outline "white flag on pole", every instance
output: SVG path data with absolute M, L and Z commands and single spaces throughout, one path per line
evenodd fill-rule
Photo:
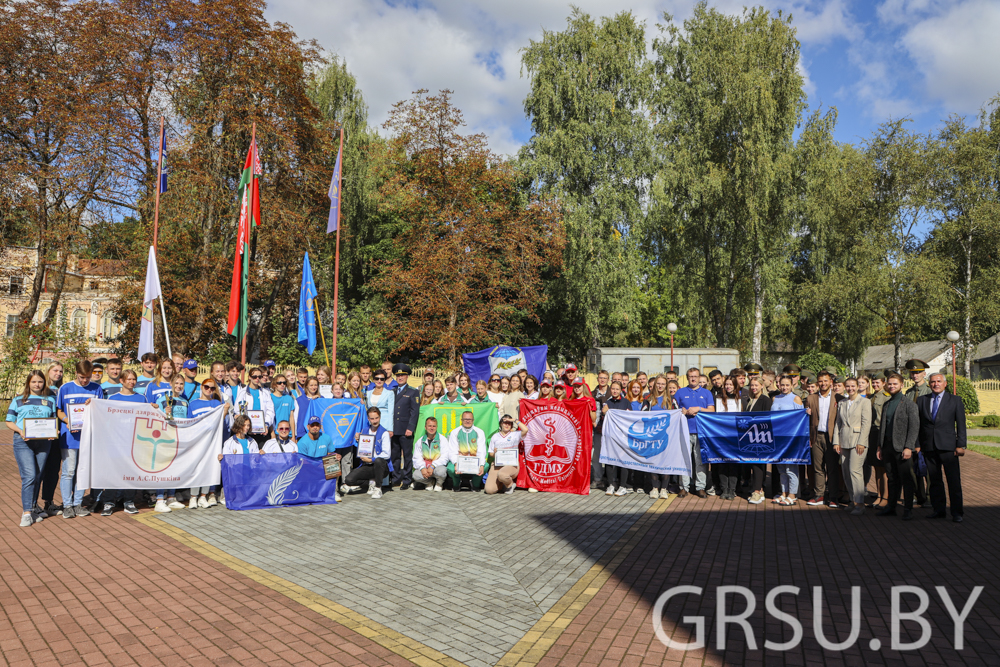
M 150 246 L 148 258 L 146 279 L 138 348 L 138 355 L 141 359 L 142 354 L 154 352 L 154 343 L 153 300 L 162 297 L 154 247 Z

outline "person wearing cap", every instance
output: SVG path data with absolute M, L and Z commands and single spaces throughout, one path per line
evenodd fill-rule
M 435 381 L 436 377 L 435 371 L 431 368 L 426 368 L 423 374 L 423 384 L 431 384 Z
M 946 476 L 953 522 L 963 522 L 963 498 L 958 458 L 964 455 L 967 438 L 964 404 L 961 397 L 946 391 L 947 383 L 943 373 L 932 373 L 929 380 L 931 393 L 919 397 L 916 402 L 920 418 L 920 427 L 916 451 L 924 457 L 930 482 L 928 492 L 934 511 L 926 518 L 945 518 L 947 506 L 944 485 Z
M 782 369 L 782 375 L 788 376 L 791 380 L 793 385 L 792 394 L 800 398 L 800 400 L 804 401 L 807 394 L 803 385 L 800 386 L 800 382 L 802 374 L 801 368 L 796 364 L 787 364 Z M 780 381 L 779 383 L 779 392 L 780 390 Z
M 921 396 L 929 395 L 932 391 L 927 381 L 926 373 L 928 364 L 920 359 L 910 359 L 905 363 L 904 368 L 908 372 L 913 385 L 904 392 L 904 397 L 916 403 Z M 918 459 L 910 469 L 914 477 L 916 502 L 918 506 L 925 506 L 928 500 L 926 491 L 927 487 L 924 475 L 920 471 L 920 456 Z
M 566 400 L 567 396 L 567 387 L 565 383 L 561 380 L 557 380 L 553 386 L 553 398 L 557 400 Z
M 920 428 L 920 420 L 919 411 L 915 403 L 905 398 L 902 392 L 903 380 L 901 375 L 892 373 L 885 382 L 890 398 L 884 403 L 879 434 L 879 459 L 885 464 L 888 483 L 887 503 L 884 508 L 877 512 L 877 516 L 895 516 L 901 489 L 903 493 L 904 510 L 902 520 L 911 520 L 914 495 L 914 477 L 909 469 L 915 464 L 915 457 Z
M 329 435 L 322 433 L 322 418 L 318 415 L 312 415 L 307 420 L 307 434 L 296 443 L 296 448 L 299 454 L 313 458 L 322 458 L 333 452 L 332 440 Z M 285 435 L 286 442 L 290 439 Z
M 490 495 L 498 493 L 512 494 L 516 487 L 516 479 L 519 469 L 517 465 L 507 465 L 498 468 L 495 462 L 497 450 L 518 450 L 522 438 L 527 432 L 527 427 L 516 420 L 509 414 L 504 414 L 500 419 L 500 430 L 491 437 L 488 448 L 490 467 L 485 486 L 485 493 Z
M 813 497 L 806 503 L 811 506 L 818 506 L 826 503 L 833 508 L 839 507 L 840 494 L 838 469 L 839 465 L 839 456 L 833 448 L 833 437 L 836 427 L 838 399 L 833 390 L 833 379 L 830 373 L 824 369 L 817 376 L 818 393 L 807 397 L 805 403 L 807 412 L 810 416 L 810 434 L 813 481 Z
M 541 382 L 539 386 L 539 393 L 538 400 L 553 399 L 553 381 L 545 377 Z
M 470 411 L 465 411 L 461 416 L 461 422 L 459 426 L 451 431 L 448 440 L 448 456 L 447 471 L 453 485 L 453 491 L 458 492 L 464 482 L 469 482 L 474 491 L 479 491 L 487 461 L 488 445 L 484 432 L 474 425 L 474 414 Z M 478 458 L 479 466 L 477 474 L 458 474 L 456 469 L 460 456 L 472 456 Z
M 420 486 L 438 492 L 442 491 L 444 482 L 447 475 L 448 453 L 448 441 L 438 432 L 438 420 L 432 416 L 426 418 L 424 426 L 425 430 L 423 435 L 414 442 L 412 468 L 412 483 L 415 490 Z
M 819 389 L 816 376 L 815 376 L 810 373 L 805 375 L 803 380 L 805 384 L 806 395 L 814 395 L 818 393 Z
M 446 390 L 444 395 L 434 401 L 435 404 L 454 404 L 463 405 L 467 402 L 463 396 L 459 393 L 458 388 L 457 379 L 455 375 L 450 375 L 445 380 L 445 386 Z
M 833 377 L 833 389 L 834 393 L 838 396 L 838 401 L 840 397 L 847 397 L 846 381 L 844 377 L 838 376 Z
M 249 380 L 247 385 L 239 387 L 236 395 L 235 408 L 239 414 L 245 414 L 250 410 L 263 411 L 266 432 L 262 434 L 250 434 L 259 447 L 266 442 L 274 424 L 275 415 L 274 406 L 269 392 L 260 386 L 263 376 L 263 371 L 259 368 L 252 368 L 248 376 Z
M 181 366 L 181 372 L 184 378 L 185 382 L 183 393 L 183 397 L 188 401 L 192 400 L 198 396 L 200 392 L 200 383 L 196 381 L 198 366 L 197 362 L 193 359 L 186 359 Z
M 411 367 L 404 363 L 397 363 L 392 368 L 397 384 L 393 391 L 394 395 L 393 410 L 387 414 L 392 415 L 391 455 L 393 469 L 392 484 L 399 484 L 402 490 L 408 489 L 413 471 L 412 466 L 413 434 L 416 429 L 420 406 L 420 391 L 408 385 L 408 380 L 411 373 Z
M 566 387 L 571 387 L 573 383 L 578 377 L 578 370 L 576 364 L 571 362 L 566 366 L 564 374 L 562 378 Z M 587 396 L 591 396 L 590 388 L 584 382 L 584 391 Z
M 269 390 L 271 389 L 271 384 L 276 372 L 276 363 L 271 359 L 266 359 L 262 365 L 263 373 L 261 384 L 262 387 Z

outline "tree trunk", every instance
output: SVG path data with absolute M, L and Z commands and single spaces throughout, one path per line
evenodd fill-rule
M 722 324 L 721 337 L 719 344 L 722 347 L 729 347 L 730 343 L 730 331 L 732 319 L 732 313 L 736 282 L 737 250 L 737 245 L 734 241 L 728 271 L 728 285 L 726 289 L 726 295 L 725 306 Z
M 764 299 L 764 288 L 762 282 L 760 263 L 760 253 L 759 248 L 755 248 L 753 255 L 752 277 L 754 294 L 754 322 L 751 345 L 751 361 L 758 364 L 761 363 L 762 329 L 762 314 Z
M 39 199 L 41 207 L 40 224 L 38 235 L 38 251 L 36 261 L 35 275 L 32 282 L 32 287 L 28 302 L 19 315 L 19 321 L 30 322 L 36 313 L 41 294 L 44 288 L 46 265 L 45 259 L 47 252 L 47 245 L 45 241 L 48 225 L 46 199 L 48 195 L 48 190 L 44 183 L 39 186 Z
M 449 346 L 449 368 L 453 369 L 457 367 L 457 350 L 454 338 L 454 331 L 457 324 L 457 307 L 453 302 L 450 306 L 449 319 L 449 339 L 451 342 Z
M 49 310 L 50 311 L 43 325 L 55 319 L 64 285 L 66 272 L 68 263 L 69 251 L 65 250 L 63 253 L 63 257 L 58 270 L 57 279 L 52 301 Z M 69 317 L 72 318 L 72 313 Z
M 973 353 L 973 342 L 971 339 L 971 293 L 972 271 L 972 233 L 966 234 L 965 253 L 965 258 L 966 262 L 965 271 L 965 293 L 964 326 L 962 342 L 964 376 L 971 379 L 971 368 Z
M 268 319 L 271 310 L 281 289 L 288 270 L 288 265 L 286 262 L 282 267 L 281 271 L 277 280 L 273 286 L 257 326 L 252 329 L 247 344 L 247 349 L 251 350 L 255 349 L 261 337 L 261 333 Z

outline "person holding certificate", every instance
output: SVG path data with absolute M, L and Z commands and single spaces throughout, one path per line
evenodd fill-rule
M 438 420 L 432 416 L 425 419 L 425 434 L 415 441 L 413 449 L 413 465 L 412 481 L 414 490 L 419 485 L 423 486 L 428 490 L 439 492 L 443 490 L 443 485 L 447 472 L 448 457 L 447 452 L 447 441 L 438 431 Z
M 459 492 L 464 482 L 469 482 L 473 491 L 478 491 L 481 485 L 486 464 L 487 450 L 487 444 L 484 432 L 474 425 L 474 414 L 470 411 L 465 411 L 461 417 L 461 426 L 452 430 L 449 437 L 449 448 L 447 469 L 453 485 L 453 491 Z
M 358 435 L 358 458 L 361 463 L 350 472 L 343 482 L 347 487 L 358 486 L 364 481 L 369 481 L 368 494 L 376 499 L 382 497 L 381 486 L 388 472 L 391 449 L 391 441 L 389 431 L 380 425 L 381 411 L 376 407 L 370 407 L 367 412 L 369 423 L 369 429 L 367 433 Z M 382 375 L 384 381 L 384 373 L 378 371 Z
M 504 414 L 500 420 L 500 430 L 491 437 L 488 450 L 492 463 L 485 485 L 485 493 L 492 495 L 501 492 L 511 495 L 516 487 L 515 479 L 518 473 L 518 457 L 519 447 L 522 437 L 527 433 L 528 427 L 516 420 L 509 414 Z
M 251 424 L 250 434 L 260 449 L 265 444 L 274 425 L 275 411 L 271 395 L 269 391 L 261 387 L 263 372 L 260 368 L 254 368 L 250 371 L 248 385 L 238 388 L 235 404 L 239 414 L 243 414 L 249 417 Z
M 46 385 L 46 376 L 39 370 L 33 370 L 28 374 L 22 393 L 12 400 L 7 411 L 6 426 L 13 431 L 13 448 L 22 483 L 21 495 L 23 512 L 19 527 L 28 527 L 44 518 L 45 514 L 36 504 L 42 474 L 53 443 L 57 441 L 59 430 L 56 415 L 56 398 L 52 396 Z
M 92 382 L 92 363 L 87 360 L 80 360 L 75 367 L 75 380 L 60 387 L 57 399 L 58 418 L 63 422 L 61 428 L 64 440 L 61 452 L 62 471 L 60 481 L 60 488 L 64 503 L 63 517 L 68 519 L 78 516 L 89 516 L 90 511 L 81 506 L 85 489 L 75 489 L 76 470 L 85 410 L 85 406 L 94 398 L 103 399 L 104 393 L 99 384 Z

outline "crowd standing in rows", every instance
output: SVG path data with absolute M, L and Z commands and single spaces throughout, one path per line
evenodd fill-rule
M 964 520 L 959 463 L 967 440 L 962 398 L 947 392 L 943 374 L 926 375 L 926 363 L 914 359 L 905 364 L 914 386 L 903 393 L 904 379 L 899 373 L 843 378 L 829 367 L 813 376 L 791 363 L 779 375 L 752 363 L 728 373 L 689 368 L 683 388 L 675 371 L 657 375 L 598 372 L 596 387 L 589 387 L 573 363 L 537 378 L 522 370 L 508 378 L 495 374 L 474 384 L 465 372 L 438 378 L 432 369 L 424 372 L 422 389 L 409 386 L 411 366 L 386 362 L 374 369 L 366 365 L 347 374 L 320 367 L 314 376 L 300 367 L 293 377 L 277 374 L 273 360 L 248 370 L 238 362 L 212 363 L 208 379 L 197 382 L 198 363 L 175 353 L 171 359 L 144 354 L 140 373 L 124 369 L 120 359 L 77 362 L 72 381 L 64 383 L 61 363 L 31 372 L 7 411 L 6 426 L 14 432 L 14 452 L 22 480 L 22 527 L 61 513 L 64 518 L 113 513 L 119 504 L 134 515 L 143 499 L 157 512 L 225 505 L 224 490 L 211 487 L 177 490 L 91 489 L 88 500 L 75 482 L 81 431 L 70 428 L 71 406 L 89 403 L 93 398 L 155 404 L 171 419 L 193 418 L 225 405 L 226 435 L 218 456 L 296 452 L 318 458 L 333 454 L 343 471 L 336 500 L 367 487 L 367 495 L 380 499 L 385 489 L 471 490 L 511 494 L 517 486 L 516 452 L 528 428 L 518 421 L 520 400 L 588 400 L 594 432 L 590 488 L 614 497 L 643 492 L 655 499 L 667 496 L 734 499 L 742 492 L 751 504 L 761 504 L 769 494 L 779 506 L 807 505 L 849 509 L 856 516 L 875 506 L 880 516 L 895 516 L 902 493 L 902 520 L 911 520 L 914 503 L 933 508 L 928 518 L 944 518 L 946 512 L 945 479 L 953 521 Z M 771 464 L 770 487 L 765 491 L 768 464 L 702 464 L 695 424 L 689 423 L 692 476 L 649 474 L 600 463 L 602 423 L 609 410 L 651 411 L 678 410 L 690 421 L 701 412 L 807 411 L 810 425 L 811 465 Z M 322 396 L 357 399 L 362 403 L 375 444 L 372 456 L 357 457 L 356 447 L 335 448 L 317 416 L 307 418 L 309 402 Z M 434 416 L 425 419 L 423 435 L 414 442 L 420 408 L 429 404 L 467 405 L 488 402 L 497 404 L 500 429 L 489 438 L 474 423 L 473 411 L 462 411 L 460 424 L 444 437 Z M 58 438 L 24 439 L 24 419 L 56 417 L 61 424 Z M 458 474 L 459 457 L 478 457 L 477 473 Z M 264 432 L 252 433 L 249 411 L 264 413 Z M 55 485 L 59 484 L 63 505 L 54 504 Z

